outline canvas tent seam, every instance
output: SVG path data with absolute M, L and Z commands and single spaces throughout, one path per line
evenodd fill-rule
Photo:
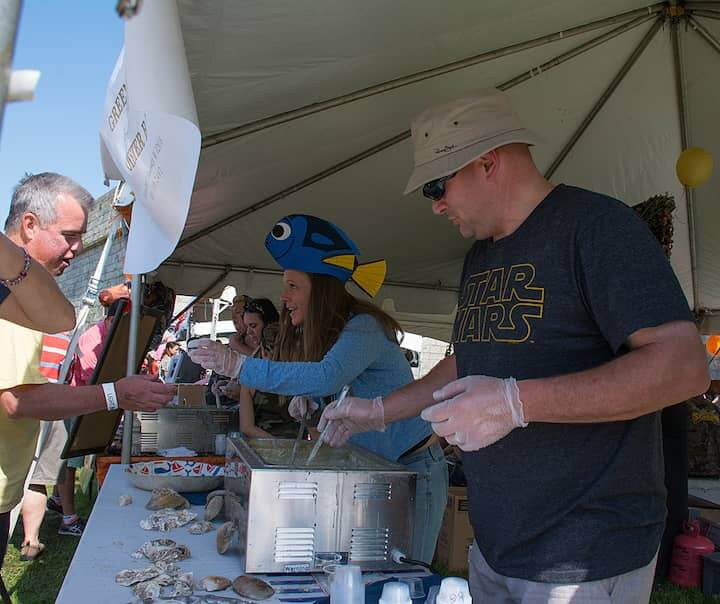
M 233 272 L 255 273 L 264 275 L 281 276 L 284 272 L 279 269 L 267 269 L 248 266 L 232 265 L 223 265 L 208 263 L 177 261 L 170 260 L 162 264 L 163 266 L 172 267 L 183 267 L 207 270 L 226 270 Z M 404 281 L 385 280 L 383 285 L 403 288 L 450 292 L 451 293 L 457 293 L 460 288 L 444 285 L 440 281 L 433 283 L 423 283 Z
M 666 3 L 661 2 L 601 19 L 571 28 L 489 51 L 463 59 L 370 86 L 359 90 L 283 112 L 203 137 L 201 148 L 206 148 L 317 113 L 439 76 L 541 46 L 577 35 L 587 33 L 603 27 L 631 20 L 640 15 L 646 16 L 665 11 Z
M 617 88 L 622 82 L 664 23 L 665 19 L 664 15 L 656 19 L 655 23 L 648 31 L 627 60 L 585 118 L 545 173 L 545 178 L 550 179 L 571 151 Z
M 683 149 L 687 149 L 689 145 L 689 119 L 687 108 L 686 80 L 683 66 L 682 47 L 678 28 L 679 20 L 673 20 L 671 24 L 671 35 L 678 107 L 681 143 Z M 690 256 L 690 274 L 693 299 L 693 307 L 697 308 L 699 304 L 699 290 L 696 273 L 697 265 L 696 237 L 694 211 L 694 192 L 688 187 L 684 187 L 688 225 L 688 233 Z

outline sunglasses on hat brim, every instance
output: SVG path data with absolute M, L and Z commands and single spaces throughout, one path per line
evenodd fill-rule
M 445 194 L 445 188 L 446 182 L 453 178 L 458 172 L 454 172 L 450 174 L 428 182 L 422 187 L 422 192 L 425 197 L 435 201 L 441 200 Z

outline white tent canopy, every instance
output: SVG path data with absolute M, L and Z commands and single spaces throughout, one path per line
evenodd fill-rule
M 428 106 L 496 86 L 508 91 L 522 120 L 547 141 L 532 150 L 540 169 L 552 172 L 552 181 L 572 183 L 615 196 L 632 206 L 658 193 L 671 192 L 677 203 L 672 263 L 692 307 L 707 314 L 720 307 L 720 242 L 713 234 L 719 219 L 717 175 L 687 199 L 675 176 L 674 163 L 684 146 L 702 146 L 720 159 L 720 79 L 720 2 L 687 2 L 683 8 L 628 0 L 552 0 L 495 0 L 443 2 L 424 0 L 341 2 L 330 0 L 255 2 L 180 0 L 177 6 L 203 143 L 190 210 L 182 239 L 172 256 L 159 269 L 158 277 L 182 294 L 201 293 L 214 282 L 235 285 L 241 292 L 278 299 L 278 269 L 264 247 L 264 236 L 277 219 L 289 213 L 310 213 L 334 221 L 351 235 L 367 260 L 387 258 L 388 278 L 376 300 L 395 312 L 409 330 L 448 339 L 463 257 L 469 245 L 448 222 L 433 215 L 419 192 L 404 198 L 402 192 L 411 170 L 412 152 L 407 130 L 414 115 Z

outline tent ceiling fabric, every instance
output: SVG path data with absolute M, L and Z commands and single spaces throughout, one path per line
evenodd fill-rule
M 525 41 L 646 6 L 629 0 L 558 0 L 542 3 L 528 0 L 439 3 L 427 0 L 351 3 L 326 1 L 236 2 L 228 0 L 203 3 L 181 0 L 178 6 L 200 125 L 204 137 L 256 120 L 498 48 Z M 279 291 L 277 268 L 264 248 L 264 235 L 277 219 L 290 212 L 317 214 L 337 223 L 354 237 L 364 260 L 387 258 L 389 284 L 383 287 L 376 300 L 397 312 L 407 326 L 413 324 L 426 334 L 447 339 L 464 254 L 469 245 L 448 222 L 432 215 L 429 202 L 417 194 L 401 196 L 412 165 L 411 142 L 404 140 L 224 225 L 178 248 L 158 276 L 181 293 L 198 293 L 228 265 L 236 268 L 227 279 L 240 290 L 277 299 Z M 614 24 L 353 102 L 203 149 L 184 240 L 408 129 L 413 116 L 428 106 L 500 84 L 618 26 Z M 658 193 L 672 192 L 677 202 L 673 264 L 688 298 L 693 302 L 688 218 L 683 190 L 674 176 L 674 163 L 682 147 L 669 21 L 665 23 L 556 172 L 553 181 L 572 183 L 613 195 L 632 205 Z M 647 22 L 553 69 L 538 74 L 508 91 L 521 118 L 547 141 L 532 150 L 541 169 L 547 169 L 654 23 L 649 14 Z M 686 65 L 690 144 L 707 147 L 718 159 L 717 77 L 720 55 L 693 31 L 680 30 Z M 716 177 L 696 193 L 698 307 L 720 308 L 719 243 L 712 235 L 712 226 L 718 222 Z M 697 18 L 713 33 L 720 36 L 720 22 Z

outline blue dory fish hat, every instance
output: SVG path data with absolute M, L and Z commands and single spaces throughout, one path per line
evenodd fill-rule
M 372 297 L 376 295 L 384 281 L 387 268 L 385 260 L 381 260 L 367 263 L 358 263 L 359 249 L 342 230 L 328 221 L 309 215 L 296 214 L 286 216 L 276 223 L 268 234 L 265 241 L 266 247 L 277 263 L 285 270 L 299 270 L 304 272 L 328 275 L 336 278 L 344 283 L 351 280 L 367 294 Z

